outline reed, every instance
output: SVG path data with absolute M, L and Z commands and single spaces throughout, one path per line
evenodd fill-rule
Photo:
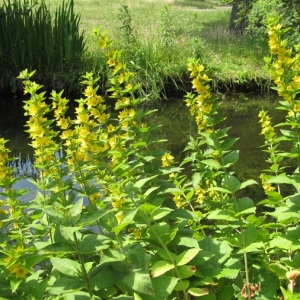
M 70 72 L 77 68 L 85 50 L 85 42 L 84 33 L 79 30 L 80 15 L 74 13 L 74 4 L 73 0 L 67 1 L 63 1 L 55 10 L 54 14 L 52 14 L 44 1 L 37 4 L 32 0 L 28 2 L 24 0 L 5 0 L 0 15 L 0 71 L 4 74 L 18 75 L 21 70 L 25 68 L 33 70 L 38 70 L 43 77 L 50 73 L 66 72 Z M 6 78 L 6 80 L 11 80 L 11 78 Z

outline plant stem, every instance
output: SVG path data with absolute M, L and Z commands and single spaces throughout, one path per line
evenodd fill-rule
M 84 281 L 86 284 L 86 286 L 91 298 L 93 297 L 92 289 L 91 288 L 89 283 L 89 279 L 84 265 L 84 261 L 81 253 L 79 253 L 79 244 L 78 239 L 75 232 L 73 234 L 76 246 L 77 255 L 79 259 L 81 266 Z

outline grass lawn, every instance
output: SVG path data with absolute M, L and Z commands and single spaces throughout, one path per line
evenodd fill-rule
M 99 28 L 103 31 L 107 30 L 109 37 L 113 39 L 116 48 L 124 50 L 124 58 L 126 63 L 131 65 L 141 83 L 145 88 L 145 94 L 149 94 L 156 90 L 156 95 L 150 97 L 160 97 L 162 89 L 166 82 L 180 83 L 189 82 L 187 68 L 188 60 L 192 57 L 199 58 L 206 66 L 215 88 L 221 90 L 233 89 L 237 86 L 250 87 L 254 86 L 263 89 L 263 84 L 269 77 L 267 73 L 263 68 L 264 64 L 263 57 L 269 54 L 266 46 L 257 43 L 248 35 L 236 37 L 229 34 L 228 27 L 231 11 L 231 6 L 221 6 L 217 0 L 206 1 L 188 0 L 112 0 L 108 1 L 104 0 L 74 0 L 74 11 L 81 14 L 80 29 L 85 32 L 87 49 L 80 74 L 91 71 L 102 77 L 104 60 L 100 50 L 97 45 L 97 39 L 92 35 L 94 28 Z M 135 43 L 129 43 L 121 27 L 130 20 L 131 32 L 135 39 Z M 61 4 L 61 0 L 48 0 L 47 3 L 53 11 L 57 6 Z M 123 13 L 126 7 L 127 15 Z M 168 38 L 168 45 L 164 44 Z

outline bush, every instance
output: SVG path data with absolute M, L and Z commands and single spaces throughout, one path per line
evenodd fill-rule
M 248 26 L 248 30 L 254 38 L 261 39 L 265 40 L 267 35 L 267 25 L 268 19 L 280 17 L 280 23 L 286 28 L 292 28 L 292 30 L 288 33 L 286 37 L 289 42 L 289 46 L 294 45 L 300 43 L 300 27 L 299 23 L 300 13 L 300 5 L 298 1 L 290 1 L 274 0 L 266 1 L 262 0 L 258 0 L 253 2 L 250 10 L 247 15 Z

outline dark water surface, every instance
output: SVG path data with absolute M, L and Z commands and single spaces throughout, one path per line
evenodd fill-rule
M 237 175 L 243 180 L 252 178 L 257 179 L 261 170 L 267 167 L 265 161 L 268 156 L 259 149 L 264 142 L 263 137 L 260 135 L 261 129 L 258 123 L 258 113 L 262 108 L 269 111 L 272 118 L 275 124 L 284 120 L 284 112 L 275 109 L 278 98 L 272 95 L 234 94 L 228 95 L 219 95 L 222 106 L 218 114 L 227 118 L 221 125 L 223 127 L 231 126 L 229 133 L 230 137 L 236 137 L 240 138 L 233 148 L 240 150 L 240 159 L 235 168 Z M 152 115 L 147 122 L 154 124 L 163 124 L 157 131 L 156 139 L 168 139 L 164 146 L 175 156 L 177 161 L 181 161 L 185 155 L 183 151 L 189 139 L 189 135 L 196 135 L 196 127 L 194 121 L 191 117 L 185 103 L 182 99 L 168 101 L 160 111 Z M 20 158 L 16 165 L 21 173 L 29 175 L 32 171 L 32 150 L 29 144 L 30 141 L 26 132 L 24 132 L 26 119 L 22 106 L 18 103 L 18 99 L 13 98 L 11 99 L 0 99 L 0 135 L 9 141 L 6 146 L 12 151 L 12 155 Z M 20 183 L 21 187 L 26 186 L 31 189 L 34 188 L 25 180 Z M 257 188 L 256 193 L 260 193 Z

